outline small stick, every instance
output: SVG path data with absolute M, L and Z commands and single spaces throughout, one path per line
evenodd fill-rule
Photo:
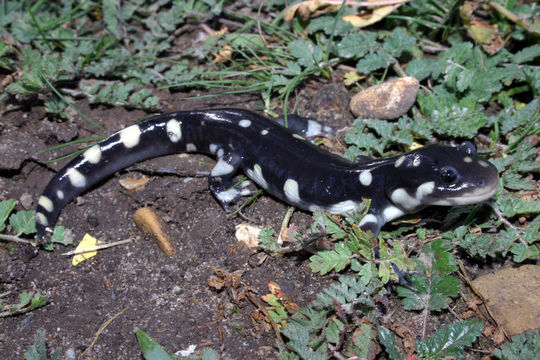
M 60 255 L 67 256 L 68 256 L 80 254 L 88 252 L 95 251 L 108 248 L 111 247 L 120 245 L 132 242 L 132 239 L 124 239 L 126 240 L 122 240 L 106 244 L 100 245 L 93 247 L 85 249 L 82 249 L 70 251 L 62 254 Z
M 296 208 L 293 206 L 291 206 L 287 211 L 282 222 L 278 238 L 277 243 L 280 245 L 284 244 L 283 243 L 282 235 L 283 231 L 287 228 L 293 213 L 294 212 Z
M 78 358 L 82 359 L 87 352 L 92 348 L 97 341 L 99 337 L 101 334 L 110 323 L 119 316 L 123 314 L 125 312 L 131 307 L 129 305 L 122 310 L 114 315 L 100 326 L 98 330 L 95 334 L 93 340 L 90 345 L 86 348 L 84 352 L 80 354 Z

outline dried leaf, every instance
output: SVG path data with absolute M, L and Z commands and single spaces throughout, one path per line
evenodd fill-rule
M 119 180 L 119 184 L 124 188 L 127 190 L 132 191 L 138 191 L 143 189 L 147 183 L 148 183 L 149 179 L 148 177 L 143 177 L 141 178 L 124 178 Z
M 160 249 L 168 256 L 175 255 L 176 251 L 173 247 L 169 238 L 169 237 L 163 229 L 163 224 L 157 215 L 152 209 L 147 207 L 144 207 L 137 210 L 134 215 L 134 220 L 138 227 L 142 230 L 154 236 L 157 242 Z

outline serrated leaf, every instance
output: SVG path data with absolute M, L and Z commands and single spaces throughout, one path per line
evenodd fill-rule
M 387 52 L 381 51 L 377 51 L 376 53 L 372 53 L 367 55 L 363 58 L 358 61 L 356 68 L 360 73 L 364 74 L 368 74 L 376 70 L 383 69 L 390 65 L 391 61 L 390 57 Z
M 121 33 L 118 27 L 117 6 L 117 2 L 114 0 L 102 0 L 103 14 L 105 23 L 108 31 L 112 34 L 118 39 L 121 39 Z
M 51 239 L 52 243 L 58 243 L 67 246 L 67 245 L 71 245 L 73 243 L 73 239 L 66 234 L 65 227 L 63 226 L 55 226 L 53 233 L 51 236 Z
M 402 360 L 403 356 L 399 352 L 395 339 L 395 334 L 390 330 L 383 326 L 379 326 L 378 331 L 379 339 L 385 350 L 391 360 Z
M 349 351 L 354 354 L 360 359 L 375 359 L 376 354 L 377 356 L 379 346 L 376 340 L 377 336 L 377 330 L 372 324 L 368 323 L 361 323 L 359 327 L 356 329 L 352 335 L 352 343 L 349 347 Z
M 372 32 L 367 32 L 365 33 L 352 33 L 347 35 L 337 44 L 337 48 L 338 54 L 341 58 L 355 58 L 357 59 L 362 57 L 374 48 L 377 35 Z
M 316 65 L 322 60 L 323 56 L 322 48 L 320 46 L 316 45 L 309 41 L 299 39 L 301 40 L 296 40 L 290 43 L 289 46 L 291 53 L 297 60 L 299 64 L 303 66 L 308 68 Z
M 451 252 L 452 248 L 449 241 L 442 239 L 438 239 L 425 245 L 423 251 L 422 261 L 417 260 L 418 267 L 423 273 L 414 274 L 409 277 L 416 291 L 401 286 L 397 288 L 398 295 L 403 297 L 402 302 L 405 309 L 410 310 L 422 310 L 439 311 L 448 307 L 449 297 L 456 296 L 460 290 L 458 277 L 449 275 L 457 270 L 453 255 Z
M 520 64 L 531 61 L 540 56 L 540 45 L 534 45 L 523 49 L 516 53 L 513 57 L 513 59 L 516 64 Z
M 408 75 L 414 77 L 419 81 L 421 81 L 425 79 L 431 74 L 434 69 L 435 60 L 430 58 L 422 58 L 420 59 L 414 59 L 409 62 L 405 70 Z
M 483 326 L 481 321 L 474 319 L 464 320 L 464 321 L 451 324 L 440 329 L 432 337 L 417 341 L 416 346 L 416 351 L 421 357 L 433 359 L 442 359 L 446 357 L 452 356 L 457 358 L 461 358 L 465 346 L 470 346 L 481 333 Z
M 273 252 L 277 251 L 278 246 L 277 243 L 277 237 L 275 236 L 275 232 L 273 228 L 269 227 L 264 227 L 259 234 L 259 248 L 260 248 L 265 251 L 273 253 Z
M 540 201 L 527 201 L 508 193 L 504 193 L 499 196 L 496 200 L 496 204 L 498 207 L 506 217 L 510 217 L 521 214 L 534 213 L 540 213 Z
M 6 226 L 6 224 L 5 223 L 16 204 L 16 200 L 12 199 L 8 199 L 10 200 L 4 200 L 0 202 L 0 231 L 4 230 Z
M 333 270 L 338 272 L 344 269 L 350 262 L 350 258 L 352 254 L 351 250 L 346 246 L 344 242 L 339 242 L 341 243 L 336 244 L 335 249 L 331 251 L 321 251 L 315 255 L 310 258 L 310 266 L 313 272 L 320 273 L 322 276 Z
M 210 348 L 203 348 L 201 352 L 201 360 L 220 360 L 220 355 L 214 350 Z
M 407 33 L 401 28 L 395 28 L 389 36 L 384 39 L 383 47 L 387 52 L 391 54 L 395 57 L 399 57 L 403 52 L 408 50 L 415 46 L 416 42 L 416 37 Z
M 504 360 L 513 360 L 517 359 L 524 360 L 538 360 L 538 355 L 540 352 L 540 329 L 532 330 L 519 335 L 514 336 L 510 341 L 503 344 L 500 349 L 495 349 L 493 355 L 498 358 Z
M 28 235 L 28 234 L 32 234 L 36 232 L 35 221 L 35 210 L 21 210 L 16 213 L 12 214 L 9 219 L 10 224 L 13 228 L 13 231 L 18 234 L 21 233 Z
M 139 345 L 144 356 L 145 360 L 171 360 L 174 358 L 166 352 L 156 341 L 149 336 L 143 331 L 138 328 L 135 328 L 134 331 L 137 337 Z
M 47 360 L 46 336 L 45 330 L 39 329 L 36 333 L 35 337 L 34 344 L 28 348 L 24 355 L 25 360 Z

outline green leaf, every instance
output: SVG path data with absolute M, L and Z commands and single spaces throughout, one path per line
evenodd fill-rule
M 214 350 L 210 348 L 203 348 L 201 352 L 201 360 L 220 360 L 220 357 L 218 353 Z
M 142 352 L 145 360 L 171 360 L 174 358 L 166 352 L 155 340 L 150 337 L 143 331 L 138 328 L 135 328 L 134 331 L 136 335 Z
M 372 53 L 367 55 L 363 58 L 357 63 L 356 68 L 360 73 L 364 74 L 368 74 L 376 70 L 383 69 L 390 65 L 391 61 L 390 57 L 387 52 L 381 51 L 377 51 L 376 53 Z
M 367 323 L 361 323 L 359 327 L 356 329 L 352 335 L 352 343 L 349 347 L 349 351 L 353 353 L 360 359 L 375 359 L 377 354 L 379 350 L 379 345 L 376 340 L 377 336 L 377 331 L 373 324 Z
M 493 355 L 498 358 L 504 360 L 513 360 L 517 359 L 522 360 L 538 360 L 538 355 L 540 352 L 540 329 L 532 330 L 519 335 L 514 336 L 510 341 L 502 345 L 500 349 L 495 349 Z
M 12 214 L 9 219 L 14 232 L 18 234 L 21 233 L 28 235 L 36 232 L 35 221 L 35 210 L 21 210 L 16 213 Z
M 463 353 L 464 347 L 471 345 L 481 333 L 483 326 L 481 321 L 474 319 L 464 320 L 464 321 L 451 324 L 440 329 L 435 333 L 433 337 L 417 341 L 416 348 L 419 357 L 433 359 L 441 359 L 452 356 L 457 358 L 461 358 Z
M 399 296 L 403 297 L 402 302 L 405 309 L 410 310 L 422 310 L 439 311 L 448 307 L 449 301 L 449 297 L 458 295 L 460 289 L 458 277 L 449 275 L 457 270 L 457 266 L 454 260 L 451 243 L 448 240 L 438 239 L 425 245 L 423 251 L 422 261 L 417 260 L 418 268 L 423 272 L 419 274 L 414 274 L 410 276 L 413 285 L 417 291 L 402 287 L 397 287 L 397 292 Z
M 278 248 L 277 241 L 277 237 L 275 236 L 275 232 L 273 228 L 269 227 L 264 227 L 259 234 L 259 247 L 263 250 L 272 253 L 276 252 Z
M 39 329 L 36 333 L 35 337 L 34 344 L 28 348 L 24 355 L 25 360 L 47 360 L 46 336 L 45 330 Z
M 414 59 L 409 62 L 406 68 L 406 73 L 410 76 L 414 77 L 420 81 L 425 79 L 430 76 L 434 69 L 435 60 L 430 58 L 422 58 L 420 59 Z
M 383 47 L 387 52 L 391 54 L 395 57 L 399 57 L 403 52 L 408 50 L 414 47 L 416 43 L 416 37 L 407 33 L 401 28 L 395 28 L 390 36 L 386 37 L 384 40 Z
M 48 297 L 39 293 L 35 293 L 32 298 L 31 300 L 30 307 L 31 310 L 44 306 L 48 301 Z
M 376 44 L 376 39 L 377 35 L 373 32 L 367 32 L 365 33 L 353 33 L 349 34 L 342 39 L 337 45 L 337 49 L 338 55 L 342 58 L 353 58 L 357 59 L 361 58 L 366 54 L 370 52 Z
M 71 245 L 73 243 L 73 239 L 71 237 L 67 236 L 66 235 L 65 227 L 63 226 L 55 226 L 53 233 L 51 236 L 52 243 L 58 243 L 67 246 L 67 245 Z
M 297 60 L 299 64 L 303 66 L 308 68 L 313 66 L 317 66 L 319 62 L 323 60 L 323 54 L 321 46 L 316 45 L 309 41 L 300 39 L 294 41 L 289 44 L 289 48 L 292 54 Z
M 4 230 L 6 226 L 5 222 L 12 211 L 16 204 L 16 200 L 12 199 L 8 199 L 10 200 L 4 200 L 0 202 L 0 231 Z
M 540 45 L 534 45 L 523 49 L 516 53 L 513 57 L 514 61 L 516 64 L 520 64 L 531 61 L 540 56 Z
M 536 187 L 535 182 L 530 178 L 525 178 L 519 174 L 512 172 L 508 172 L 503 175 L 503 184 L 505 188 L 515 190 L 534 190 Z
M 540 213 L 540 201 L 532 201 L 524 200 L 514 195 L 507 193 L 502 193 L 496 200 L 496 204 L 498 207 L 506 217 L 512 217 L 519 214 L 536 213 Z
M 336 243 L 335 249 L 331 251 L 320 251 L 315 255 L 310 258 L 310 266 L 313 272 L 320 273 L 322 276 L 333 270 L 338 272 L 344 269 L 350 262 L 350 258 L 352 254 L 351 250 L 346 246 L 344 242 Z
M 379 326 L 378 331 L 379 329 L 378 335 L 379 333 L 379 339 L 385 350 L 391 360 L 402 360 L 403 356 L 399 351 L 395 339 L 395 334 L 390 330 L 383 326 Z
M 118 27 L 118 19 L 117 2 L 114 0 L 102 0 L 102 5 L 104 20 L 108 31 L 112 34 L 118 39 L 121 39 L 122 35 Z

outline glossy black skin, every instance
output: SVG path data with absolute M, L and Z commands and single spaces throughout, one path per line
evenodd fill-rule
M 137 123 L 141 133 L 137 144 L 128 148 L 120 139 L 120 132 L 112 135 L 98 144 L 102 155 L 95 165 L 81 154 L 75 158 L 54 176 L 45 189 L 37 209 L 37 238 L 43 242 L 47 230 L 53 226 L 62 208 L 76 196 L 115 172 L 132 164 L 149 158 L 192 150 L 196 146 L 196 152 L 214 155 L 233 170 L 227 173 L 209 177 L 210 188 L 225 207 L 239 198 L 240 192 L 231 198 L 223 196 L 234 183 L 233 176 L 239 171 L 244 172 L 268 192 L 290 204 L 309 211 L 322 208 L 331 212 L 343 214 L 353 211 L 356 204 L 360 204 L 364 198 L 372 199 L 370 213 L 374 216 L 360 225 L 363 229 L 373 231 L 376 235 L 385 223 L 405 213 L 416 211 L 439 200 L 455 195 L 466 197 L 466 193 L 482 188 L 487 189 L 478 201 L 493 195 L 498 179 L 497 173 L 493 165 L 481 166 L 471 143 L 456 147 L 433 145 L 407 153 L 401 165 L 396 167 L 397 157 L 354 163 L 323 150 L 272 120 L 246 110 L 219 109 L 215 110 L 178 112 L 159 115 Z M 420 185 L 433 181 L 437 185 L 418 207 L 392 200 L 391 195 L 395 189 L 402 189 L 412 195 Z M 453 184 L 441 182 L 440 166 L 451 166 L 457 170 L 459 179 Z M 288 121 L 297 132 L 313 135 L 306 119 L 291 116 Z M 167 124 L 172 118 L 180 122 L 181 138 L 178 142 L 172 142 L 167 131 Z M 74 186 L 67 174 L 74 167 L 84 178 L 84 186 Z M 371 174 L 370 181 L 367 185 L 360 183 L 359 175 L 366 170 Z M 264 181 L 253 175 L 256 164 L 260 167 Z M 285 186 L 286 181 L 297 184 L 297 195 L 292 187 Z M 52 205 L 43 206 L 42 197 L 50 200 Z M 463 162 L 464 155 L 470 157 L 473 161 Z M 385 210 L 393 216 L 381 216 Z M 293 189 L 292 196 L 283 189 Z M 58 198 L 59 189 L 63 194 L 63 198 Z M 460 200 L 463 205 L 467 200 Z

